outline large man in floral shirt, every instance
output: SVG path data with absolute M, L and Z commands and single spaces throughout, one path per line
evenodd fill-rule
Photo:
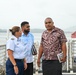
M 40 58 L 42 57 L 42 65 L 43 75 L 62 75 L 62 63 L 59 62 L 57 55 L 58 54 L 62 52 L 63 52 L 63 56 L 61 60 L 63 62 L 67 61 L 66 60 L 66 44 L 67 40 L 65 36 L 64 31 L 54 26 L 54 24 L 53 20 L 49 17 L 45 19 L 45 24 L 46 30 L 43 32 L 40 45 L 38 57 L 37 63 L 39 67 L 40 65 Z M 41 56 L 43 55 L 43 57 Z

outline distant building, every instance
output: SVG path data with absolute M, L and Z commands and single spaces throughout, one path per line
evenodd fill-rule
M 76 31 L 71 34 L 71 38 L 76 38 Z

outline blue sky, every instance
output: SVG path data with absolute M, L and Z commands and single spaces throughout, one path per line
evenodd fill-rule
M 47 17 L 51 17 L 53 19 L 55 26 L 61 28 L 61 29 L 65 29 L 69 27 L 75 26 L 76 24 L 76 0 L 0 0 L 0 28 L 3 29 L 8 29 L 16 25 L 20 26 L 20 23 L 23 21 L 29 21 L 31 28 L 31 29 L 36 28 L 44 29 L 45 28 L 44 23 L 45 18 Z

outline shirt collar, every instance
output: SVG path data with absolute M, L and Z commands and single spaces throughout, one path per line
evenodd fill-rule
M 22 31 L 22 36 L 27 36 L 23 33 Z M 27 35 L 28 37 L 30 35 L 30 31 Z
M 13 38 L 17 41 L 20 41 L 21 40 L 20 37 L 18 38 L 13 35 L 12 38 Z
M 22 36 L 25 35 L 22 31 Z
M 54 27 L 50 33 L 51 33 L 58 30 L 55 26 Z M 48 33 L 48 30 L 44 31 L 47 33 Z

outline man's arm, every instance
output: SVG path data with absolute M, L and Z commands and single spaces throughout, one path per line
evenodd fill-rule
M 60 60 L 63 62 L 67 61 L 66 60 L 67 50 L 66 46 L 66 42 L 64 42 L 63 41 L 62 46 L 63 58 Z
M 43 47 L 44 46 L 40 45 L 38 56 L 37 64 L 39 68 L 40 66 L 40 58 L 42 57 L 43 51 Z

